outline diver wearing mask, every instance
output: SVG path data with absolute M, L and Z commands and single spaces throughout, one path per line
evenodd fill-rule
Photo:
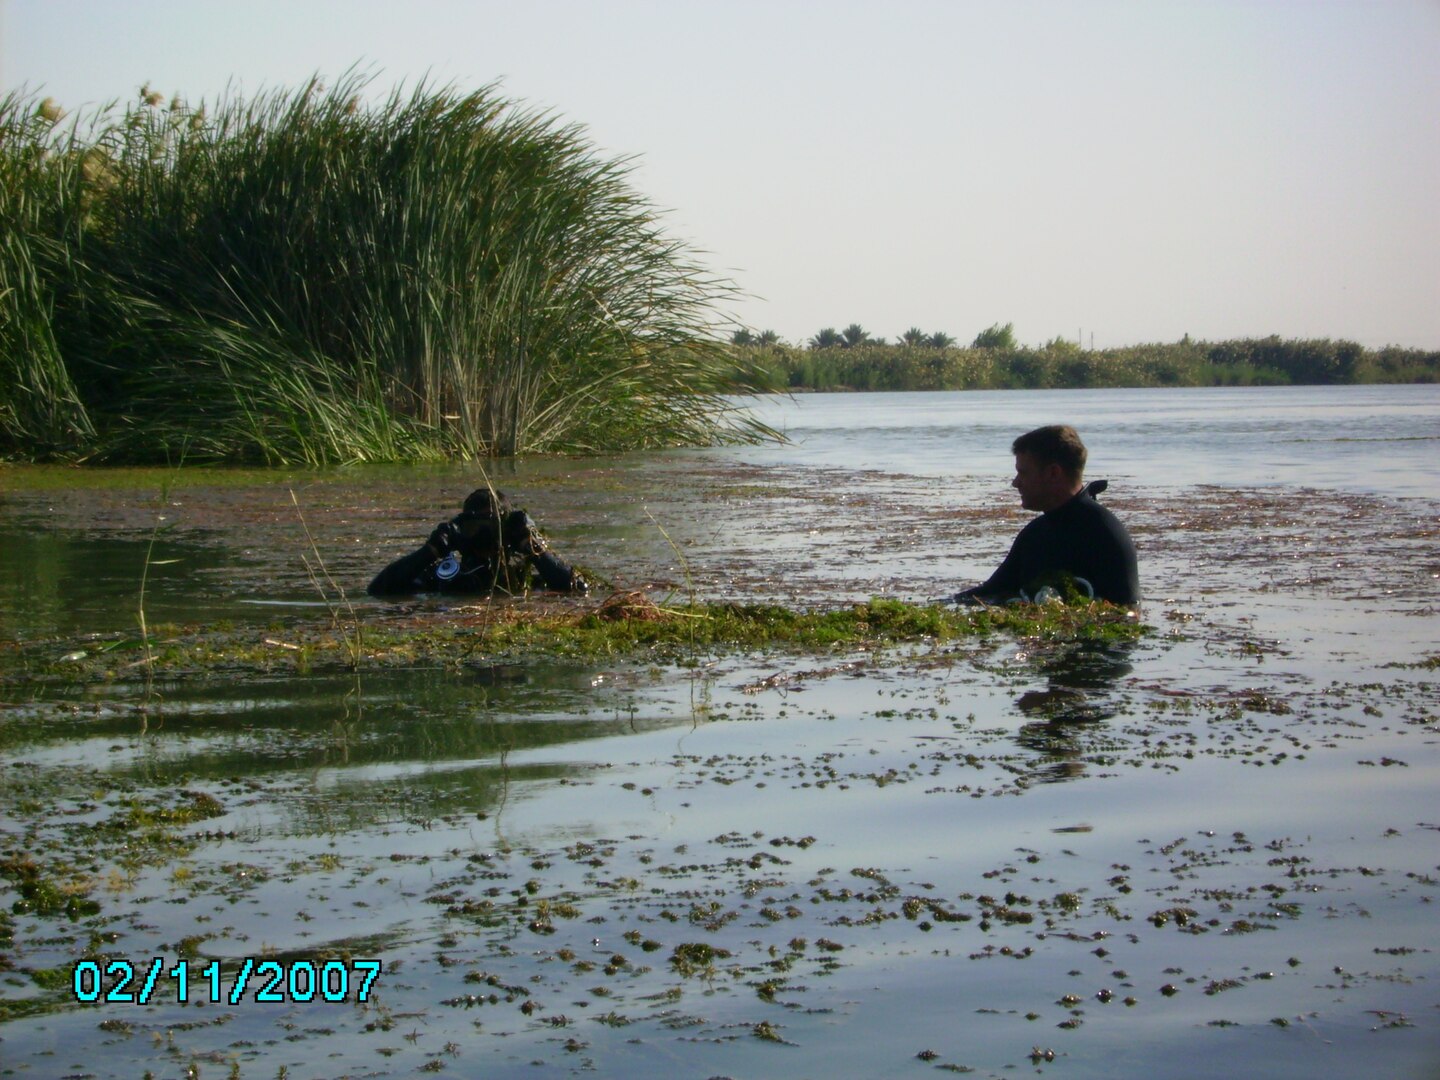
M 423 547 L 390 563 L 372 580 L 367 591 L 375 597 L 431 592 L 454 594 L 524 593 L 532 586 L 532 571 L 546 589 L 583 593 L 588 586 L 574 568 L 550 551 L 534 522 L 523 509 L 511 509 L 503 493 L 480 487 L 466 499 L 461 514 L 435 527 Z

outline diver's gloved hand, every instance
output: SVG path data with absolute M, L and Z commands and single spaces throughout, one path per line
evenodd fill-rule
M 544 551 L 544 544 L 533 521 L 525 511 L 517 510 L 509 513 L 503 522 L 502 533 L 504 544 L 507 550 L 528 555 L 536 555 Z
M 454 521 L 448 521 L 441 524 L 434 529 L 427 541 L 427 545 L 440 557 L 458 548 L 462 545 L 464 538 L 460 528 Z

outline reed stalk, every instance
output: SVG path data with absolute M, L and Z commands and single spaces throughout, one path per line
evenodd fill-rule
M 363 625 L 343 586 L 335 580 L 330 573 L 307 522 L 294 490 L 290 489 L 289 494 L 302 528 L 309 551 L 308 555 L 302 555 L 302 560 L 311 583 L 331 613 L 332 625 L 340 635 L 350 659 L 350 666 L 357 679 L 355 693 L 359 697 L 359 672 L 364 653 Z M 342 610 L 348 617 L 348 623 L 341 623 Z

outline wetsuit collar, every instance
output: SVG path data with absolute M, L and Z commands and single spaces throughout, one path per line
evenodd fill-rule
M 1084 484 L 1077 492 L 1064 502 L 1050 510 L 1044 511 L 1043 514 L 1047 515 L 1061 512 L 1082 498 L 1090 498 L 1093 502 L 1094 496 L 1108 489 L 1108 480 L 1102 479 Z

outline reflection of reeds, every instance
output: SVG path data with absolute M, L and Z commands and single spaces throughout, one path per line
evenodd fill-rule
M 672 550 L 679 562 L 686 585 L 688 599 L 692 611 L 697 608 L 696 590 L 688 561 L 683 552 L 665 529 L 646 507 L 644 511 L 647 517 L 660 533 Z M 693 650 L 695 642 L 695 629 L 692 621 L 691 628 L 691 645 Z
M 143 664 L 145 683 L 143 701 L 143 709 L 147 712 L 153 699 L 154 657 L 148 630 L 145 608 L 145 597 L 149 573 L 152 563 L 154 544 L 160 530 L 163 519 L 158 514 L 148 542 L 140 579 L 137 602 L 137 620 L 143 652 Z
M 169 483 L 163 483 L 157 495 L 155 521 L 150 534 L 142 567 L 138 591 L 136 614 L 143 652 L 144 686 L 142 713 L 147 715 L 155 700 L 154 683 L 154 657 L 145 608 L 146 592 L 151 568 L 159 564 L 154 558 L 154 546 L 161 532 L 169 529 L 162 512 L 168 501 L 169 493 Z
M 292 93 L 223 98 L 209 109 L 143 99 L 122 112 L 108 107 L 67 125 L 20 94 L 0 102 L 0 450 L 154 460 L 184 444 L 190 457 L 319 463 L 694 443 L 758 430 L 727 414 L 722 395 L 751 385 L 750 368 L 736 368 L 711 333 L 712 306 L 730 290 L 658 230 L 655 211 L 628 187 L 628 163 L 599 159 L 579 129 L 515 107 L 487 88 L 468 94 L 422 86 L 371 108 L 357 105 L 366 81 L 351 75 L 327 90 L 314 81 Z
M 290 488 L 289 492 L 309 548 L 309 555 L 301 555 L 309 580 L 330 611 L 333 628 L 340 636 L 349 657 L 353 681 L 344 698 L 344 716 L 332 725 L 332 743 L 342 761 L 348 761 L 352 733 L 364 713 L 364 694 L 361 682 L 361 663 L 364 653 L 363 625 L 343 586 L 332 577 L 306 521 L 294 490 Z M 348 617 L 348 622 L 341 622 L 342 609 Z

